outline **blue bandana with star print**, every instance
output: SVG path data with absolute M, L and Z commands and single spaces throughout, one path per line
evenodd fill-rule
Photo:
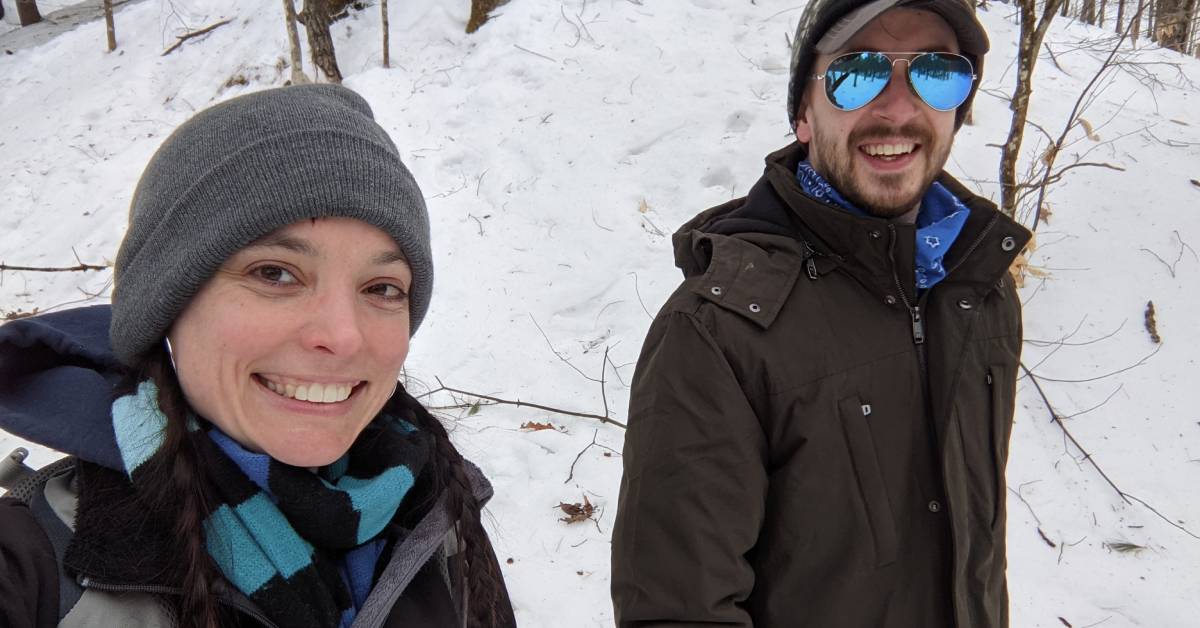
M 915 283 L 918 290 L 928 289 L 943 279 L 947 273 L 943 263 L 944 256 L 960 233 L 969 214 L 969 209 L 943 185 L 934 181 L 922 199 L 916 222 L 915 273 Z M 810 162 L 802 160 L 797 169 L 797 179 L 804 192 L 812 198 L 844 209 L 858 216 L 869 217 L 868 213 L 849 202 L 823 177 L 813 169 Z

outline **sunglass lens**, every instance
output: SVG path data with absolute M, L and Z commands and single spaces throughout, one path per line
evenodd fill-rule
M 863 107 L 876 97 L 886 86 L 891 76 L 892 64 L 887 57 L 878 53 L 862 52 L 841 56 L 831 62 L 826 71 L 824 80 L 827 97 L 833 106 L 844 111 L 851 111 Z
M 914 90 L 933 109 L 947 111 L 956 108 L 963 103 L 970 93 L 973 82 L 973 69 L 968 59 L 959 55 L 936 53 L 927 53 L 915 57 L 910 64 L 909 79 Z

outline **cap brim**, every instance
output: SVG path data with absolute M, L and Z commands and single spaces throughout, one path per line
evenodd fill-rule
M 831 54 L 841 51 L 852 38 L 873 20 L 889 9 L 900 7 L 929 11 L 941 16 L 955 32 L 962 53 L 982 55 L 989 49 L 989 42 L 986 33 L 969 6 L 961 0 L 876 0 L 850 12 L 834 24 L 815 45 L 816 51 L 823 54 Z

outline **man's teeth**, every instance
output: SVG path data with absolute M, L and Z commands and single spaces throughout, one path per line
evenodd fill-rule
M 914 150 L 916 145 L 912 143 L 906 143 L 904 144 L 882 144 L 866 145 L 862 148 L 868 155 L 875 156 L 895 156 L 910 153 Z
M 345 384 L 330 384 L 312 383 L 304 385 L 282 384 L 263 378 L 262 380 L 269 389 L 276 393 L 289 398 L 316 403 L 336 403 L 346 400 L 353 390 L 353 386 Z

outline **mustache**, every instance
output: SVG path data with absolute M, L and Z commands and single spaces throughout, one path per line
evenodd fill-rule
M 927 146 L 933 143 L 932 131 L 926 126 L 914 121 L 898 127 L 884 124 L 877 124 L 854 130 L 850 134 L 848 138 L 850 146 L 856 146 L 875 140 L 882 140 L 899 136 L 912 139 L 922 145 Z

